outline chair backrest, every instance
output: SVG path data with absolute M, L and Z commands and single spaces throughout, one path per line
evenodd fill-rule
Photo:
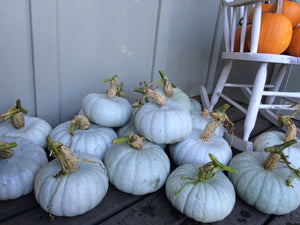
M 260 31 L 262 10 L 262 4 L 267 1 L 263 0 L 222 0 L 222 11 L 223 15 L 224 29 L 225 47 L 227 52 L 234 52 L 234 46 L 237 27 L 241 25 L 241 31 L 239 49 L 240 52 L 244 52 L 244 46 L 248 43 L 245 43 L 249 12 L 253 9 L 254 11 L 253 18 L 251 24 L 252 24 L 251 33 L 251 40 L 250 53 L 257 53 L 258 44 Z

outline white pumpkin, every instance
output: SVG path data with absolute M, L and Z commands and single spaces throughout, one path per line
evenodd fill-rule
M 279 131 L 266 131 L 255 138 L 253 145 L 254 150 L 260 152 L 264 151 L 265 148 L 281 144 L 285 141 L 285 134 Z M 297 143 L 285 149 L 284 152 L 287 155 L 292 166 L 297 169 L 300 168 L 300 139 L 296 137 Z
M 191 106 L 190 110 L 191 114 L 192 112 L 196 112 L 201 113 L 202 111 L 202 107 L 199 101 L 195 99 L 190 97 Z
M 297 208 L 300 203 L 300 195 L 299 191 L 300 187 L 300 181 L 299 177 L 295 176 L 285 163 L 279 162 L 273 170 L 266 170 L 264 165 L 269 153 L 264 152 L 254 152 L 244 152 L 237 155 L 232 159 L 229 165 L 237 170 L 239 174 L 229 174 L 229 177 L 235 187 L 236 191 L 240 198 L 258 210 L 267 214 L 283 215 L 289 213 Z M 290 177 L 293 177 L 292 183 L 293 187 L 287 185 Z
M 213 154 L 223 164 L 227 165 L 232 157 L 232 151 L 228 143 L 224 138 L 216 136 L 212 136 L 207 140 L 203 140 L 199 134 L 203 134 L 203 131 L 195 129 L 193 129 L 190 136 L 182 141 L 174 144 L 169 144 L 169 150 L 170 156 L 177 166 L 179 165 L 191 163 L 195 163 L 204 164 L 210 161 L 209 153 Z
M 155 103 L 147 103 L 142 106 L 138 111 L 135 116 L 135 125 L 138 132 L 147 139 L 152 142 L 159 144 L 167 144 L 176 142 L 180 141 L 189 136 L 192 130 L 192 121 L 190 113 L 180 104 L 171 100 L 167 100 L 165 106 L 160 106 Z
M 173 88 L 173 93 L 172 97 L 168 98 L 165 93 L 164 94 L 163 88 L 157 88 L 154 90 L 161 94 L 168 99 L 169 99 L 173 101 L 177 102 L 184 106 L 189 112 L 191 108 L 191 102 L 189 96 L 183 91 L 180 88 L 176 87 L 177 88 Z
M 115 96 L 111 99 L 105 94 L 92 93 L 85 96 L 82 101 L 82 105 L 83 113 L 87 116 L 89 120 L 101 126 L 112 127 L 119 127 L 124 125 L 130 118 L 132 111 L 131 106 L 128 101 L 128 100 L 122 97 Z
M 166 182 L 165 189 L 167 198 L 175 208 L 188 217 L 193 219 L 196 221 L 204 223 L 209 223 L 222 220 L 229 215 L 233 208 L 236 200 L 234 187 L 227 177 L 220 171 L 215 173 L 214 177 L 205 181 L 199 181 L 199 168 L 202 164 L 186 164 L 176 168 L 169 176 Z
M 127 144 L 114 144 L 105 154 L 104 162 L 108 171 L 110 182 L 118 189 L 124 192 L 136 195 L 141 195 L 154 192 L 163 186 L 170 172 L 170 162 L 168 157 L 162 148 L 159 146 L 150 142 L 144 141 L 143 144 L 142 149 L 139 150 Z
M 204 131 L 205 128 L 208 123 L 212 117 L 209 114 L 205 117 L 202 116 L 202 112 L 196 111 L 192 111 L 191 113 L 193 128 L 195 129 Z M 221 137 L 223 137 L 224 136 L 225 128 L 224 129 L 223 124 L 220 124 L 216 130 L 214 134 L 215 135 Z
M 76 129 L 72 137 L 70 133 L 70 128 L 72 121 L 67 121 L 60 124 L 53 129 L 49 134 L 53 141 L 60 142 L 72 149 L 73 152 L 77 154 L 79 152 L 92 154 L 102 160 L 108 148 L 112 147 L 112 140 L 117 138 L 117 133 L 111 128 L 106 127 L 102 127 L 98 125 L 92 123 L 89 128 L 85 130 L 81 129 Z
M 17 129 L 13 126 L 11 121 L 7 120 L 0 124 L 0 134 L 8 135 L 10 136 L 21 137 L 29 139 L 38 144 L 43 148 L 47 147 L 46 146 L 46 138 L 52 128 L 50 124 L 44 120 L 36 117 L 32 117 L 24 115 L 24 119 L 25 123 L 24 127 Z
M 62 175 L 58 177 L 54 176 L 60 172 L 62 168 L 60 162 L 56 159 L 55 159 L 43 166 L 35 177 L 34 186 L 34 192 L 36 200 L 43 209 L 51 215 L 72 217 L 73 216 L 81 215 L 97 206 L 103 199 L 107 192 L 109 183 L 107 173 L 103 162 L 98 158 L 89 154 L 83 153 L 79 153 L 78 156 L 79 159 L 83 158 L 88 160 L 91 162 L 83 161 L 78 162 L 78 170 L 66 175 Z
M 28 139 L 20 137 L 11 137 L 0 134 L 0 141 L 3 141 L 7 143 L 15 143 L 18 145 L 13 148 L 13 152 L 11 157 L 7 158 L 0 158 L 0 200 L 9 200 L 18 198 L 31 192 L 33 189 L 34 178 L 41 167 L 48 162 L 46 154 L 43 148 L 39 145 L 35 143 Z

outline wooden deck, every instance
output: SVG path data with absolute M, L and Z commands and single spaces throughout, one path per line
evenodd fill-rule
M 176 210 L 168 201 L 166 197 L 164 187 L 154 193 L 142 196 L 136 196 L 124 193 L 119 191 L 110 184 L 108 192 L 104 199 L 97 207 L 83 215 L 75 217 L 57 217 L 52 221 L 47 213 L 41 209 L 35 200 L 33 193 L 27 195 L 15 200 L 5 201 L 0 201 L 0 224 L 15 225 L 21 224 L 40 225 L 70 224 L 74 225 L 91 224 L 116 225 L 171 225 L 193 225 L 200 224 L 188 218 Z M 230 215 L 222 221 L 213 223 L 215 225 L 300 225 L 300 207 L 288 215 L 280 216 L 267 215 L 256 210 L 241 200 L 237 197 L 236 203 L 234 208 Z M 235 123 L 236 129 L 236 134 L 241 134 L 244 115 L 234 108 L 230 108 L 228 114 L 231 120 Z M 263 117 L 259 116 L 256 126 L 252 134 L 252 139 L 262 132 L 271 129 L 277 129 Z M 234 154 L 239 154 L 237 150 L 233 149 Z

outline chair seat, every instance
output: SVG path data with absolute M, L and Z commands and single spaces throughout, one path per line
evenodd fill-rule
M 235 60 L 246 61 L 261 62 L 274 63 L 287 64 L 300 65 L 300 57 L 296 57 L 288 55 L 276 54 L 259 53 L 241 52 L 223 52 L 222 54 L 222 58 L 224 59 Z

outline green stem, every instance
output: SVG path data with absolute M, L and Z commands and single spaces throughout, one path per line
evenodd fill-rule
M 6 113 L 0 115 L 0 118 L 4 117 L 2 118 L 5 120 L 6 120 L 12 117 L 18 113 L 21 112 L 25 114 L 29 113 L 23 108 L 22 108 L 21 104 L 21 100 L 19 99 L 16 100 L 16 105 L 8 110 Z
M 199 168 L 198 178 L 185 177 L 181 177 L 181 179 L 189 180 L 189 181 L 184 183 L 184 184 L 180 189 L 180 190 L 175 192 L 175 195 L 179 194 L 187 185 L 195 185 L 201 182 L 205 182 L 213 178 L 216 172 L 221 171 L 227 171 L 233 173 L 237 173 L 237 169 L 236 171 L 234 168 L 224 165 L 220 162 L 210 153 L 209 152 L 209 156 L 212 161 Z
M 288 147 L 289 147 L 294 144 L 298 142 L 294 139 L 293 140 L 286 142 L 282 143 L 284 144 L 277 145 L 270 147 L 268 147 L 264 149 L 266 153 L 267 152 L 272 153 L 276 153 L 281 155 L 283 154 L 283 150 Z
M 12 148 L 17 147 L 17 143 L 13 142 L 14 143 L 10 143 L 0 144 L 0 151 L 3 150 L 9 149 Z
M 110 81 L 118 79 L 118 75 L 115 75 L 109 78 L 104 79 L 103 82 L 104 83 L 110 82 Z
M 46 142 L 49 150 L 51 151 L 49 152 L 54 152 L 61 165 L 62 169 L 61 171 L 63 175 L 67 174 L 67 171 L 63 162 L 63 159 L 61 155 L 61 150 L 60 148 L 63 144 L 60 142 L 53 142 L 50 137 L 49 134 L 46 138 Z
M 111 142 L 114 144 L 128 144 L 134 148 L 140 150 L 142 149 L 143 145 L 144 138 L 140 137 L 137 135 L 133 133 L 130 134 L 126 136 L 121 138 L 115 139 Z

